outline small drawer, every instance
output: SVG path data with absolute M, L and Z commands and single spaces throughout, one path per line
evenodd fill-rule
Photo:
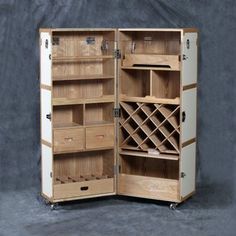
M 78 151 L 84 149 L 84 129 L 82 128 L 75 128 L 71 129 L 62 129 L 54 130 L 54 152 L 57 153 L 71 151 Z
M 97 180 L 93 180 L 84 182 L 80 182 L 63 184 L 58 184 L 54 185 L 54 199 L 63 199 L 77 197 L 92 195 L 97 195 L 101 194 L 112 193 L 114 190 L 114 179 L 112 178 L 107 178 L 109 179 Z
M 89 149 L 99 148 L 112 147 L 114 146 L 114 125 L 110 125 L 108 126 L 92 127 L 86 128 L 86 148 Z

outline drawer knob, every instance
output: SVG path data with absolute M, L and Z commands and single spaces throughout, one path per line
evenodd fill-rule
M 84 186 L 79 189 L 82 191 L 87 191 L 88 190 L 88 186 Z

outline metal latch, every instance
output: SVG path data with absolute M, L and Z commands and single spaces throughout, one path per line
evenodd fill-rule
M 181 172 L 181 178 L 184 178 L 186 175 L 184 172 Z
M 186 44 L 187 49 L 190 49 L 190 41 L 191 40 L 187 39 Z
M 117 49 L 114 51 L 114 55 L 115 59 L 120 59 L 121 57 L 121 53 L 119 49 Z
M 121 115 L 120 108 L 114 108 L 113 111 L 113 117 L 120 117 Z
M 46 118 L 50 120 L 51 122 L 51 112 L 50 114 L 46 114 Z
M 184 110 L 182 113 L 182 122 L 185 122 L 186 118 L 186 112 Z
M 184 53 L 183 56 L 183 60 L 187 60 L 188 58 Z

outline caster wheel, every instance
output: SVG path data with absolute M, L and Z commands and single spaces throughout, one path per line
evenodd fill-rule
M 169 207 L 170 207 L 171 210 L 176 210 L 176 208 L 178 204 L 176 203 L 171 203 Z
M 54 209 L 55 211 L 56 209 L 58 205 L 59 204 L 54 203 L 56 204 L 52 204 L 51 203 L 50 208 L 53 212 Z

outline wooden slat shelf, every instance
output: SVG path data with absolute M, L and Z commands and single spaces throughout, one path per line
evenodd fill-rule
M 82 124 L 80 124 L 73 122 L 66 122 L 64 123 L 54 123 L 53 126 L 54 129 L 58 129 L 71 128 L 75 128 L 82 127 Z
M 119 153 L 122 155 L 133 156 L 138 157 L 155 158 L 159 159 L 174 160 L 178 160 L 179 158 L 179 156 L 177 155 L 172 155 L 162 154 L 156 155 L 148 154 L 147 152 L 131 151 L 120 151 Z
M 53 77 L 53 81 L 62 81 L 79 80 L 95 80 L 100 79 L 98 80 L 107 79 L 114 79 L 114 75 L 98 74 L 94 74 L 92 75 L 56 75 L 58 76 L 54 75 Z
M 114 95 L 108 95 L 97 98 L 84 99 L 72 98 L 53 98 L 53 106 L 69 105 L 84 104 L 102 103 L 111 103 L 115 101 L 115 99 Z
M 151 103 L 168 104 L 179 105 L 180 103 L 180 99 L 179 97 L 173 98 L 175 99 L 162 98 L 158 98 L 150 96 L 142 97 L 129 97 L 125 95 L 121 95 L 120 98 L 121 101 L 128 102 L 142 102 Z
M 96 56 L 69 56 L 57 57 L 53 57 L 52 60 L 53 63 L 71 62 L 76 62 L 86 60 L 94 60 L 107 59 L 111 59 L 115 57 L 112 55 L 98 55 Z

